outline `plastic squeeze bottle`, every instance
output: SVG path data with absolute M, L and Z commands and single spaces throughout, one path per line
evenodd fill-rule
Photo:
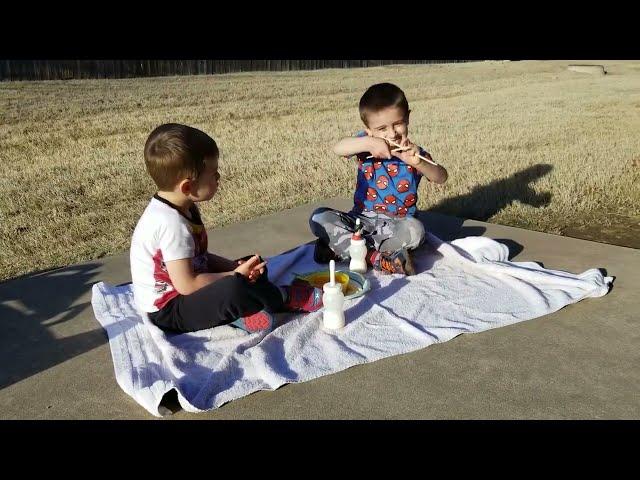
M 343 307 L 344 303 L 344 295 L 342 291 L 342 285 L 335 282 L 335 260 L 330 260 L 330 282 L 324 284 L 323 289 L 323 324 L 326 329 L 338 329 L 345 326 L 345 319 Z
M 352 235 L 349 249 L 349 253 L 351 258 L 349 266 L 350 270 L 361 274 L 366 273 L 367 269 L 366 259 L 367 249 L 365 242 L 360 233 L 360 219 L 356 219 L 356 232 Z

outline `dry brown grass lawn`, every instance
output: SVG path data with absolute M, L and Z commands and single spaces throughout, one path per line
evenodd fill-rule
M 558 234 L 567 226 L 607 222 L 612 214 L 631 216 L 640 215 L 640 62 L 604 62 L 609 75 L 599 77 L 567 71 L 568 62 L 557 61 L 493 62 L 281 73 L 259 73 L 141 79 L 0 83 L 0 279 L 126 251 L 134 225 L 155 189 L 143 169 L 142 148 L 149 131 L 162 122 L 181 122 L 201 128 L 214 137 L 221 147 L 222 188 L 214 200 L 202 208 L 208 227 L 217 227 L 329 197 L 351 195 L 355 177 L 352 164 L 331 154 L 331 143 L 361 128 L 357 110 L 358 98 L 370 84 L 388 80 L 404 88 L 413 110 L 409 134 L 449 170 L 450 180 L 445 186 L 421 185 L 420 207 Z

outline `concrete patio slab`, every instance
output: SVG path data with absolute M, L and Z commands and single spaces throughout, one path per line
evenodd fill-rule
M 516 261 L 541 261 L 545 267 L 578 273 L 592 267 L 603 268 L 616 279 L 612 291 L 603 298 L 582 300 L 551 315 L 476 334 L 469 334 L 408 354 L 391 357 L 299 384 L 286 385 L 275 391 L 261 391 L 201 414 L 190 414 L 179 409 L 170 419 L 640 419 L 640 250 L 614 246 L 436 214 L 421 212 L 420 217 L 431 231 L 445 240 L 479 234 L 507 243 Z M 155 419 L 120 389 L 116 382 L 106 335 L 94 317 L 90 302 L 92 284 L 99 281 L 117 284 L 130 281 L 128 253 L 19 278 L 0 283 L 0 419 Z M 349 210 L 351 203 L 348 199 L 333 199 L 300 207 L 209 232 L 210 251 L 234 258 L 256 251 L 265 256 L 276 254 L 313 239 L 307 223 L 310 212 L 319 205 Z M 175 399 L 167 398 L 168 406 L 176 408 Z

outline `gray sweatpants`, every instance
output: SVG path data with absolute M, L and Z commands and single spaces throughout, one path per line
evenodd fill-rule
M 317 237 L 326 242 L 341 260 L 347 260 L 349 256 L 348 251 L 352 234 L 355 230 L 356 219 L 360 218 L 363 234 L 368 248 L 373 248 L 379 251 L 385 251 L 394 252 L 404 247 L 410 250 L 415 249 L 423 243 L 425 235 L 424 227 L 421 221 L 412 217 L 392 217 L 374 212 L 348 213 L 321 206 L 312 213 L 309 222 L 312 233 Z

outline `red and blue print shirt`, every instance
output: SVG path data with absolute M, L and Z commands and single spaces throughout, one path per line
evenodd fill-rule
M 394 156 L 390 159 L 367 159 L 369 152 L 357 153 L 358 168 L 356 189 L 354 195 L 354 203 L 353 212 L 358 213 L 369 211 L 379 213 L 383 213 L 390 216 L 412 216 L 416 213 L 418 196 L 417 191 L 422 175 L 416 168 L 407 164 L 399 158 Z M 366 136 L 366 131 L 357 132 L 356 137 Z M 421 155 L 428 155 L 426 151 L 420 148 Z

